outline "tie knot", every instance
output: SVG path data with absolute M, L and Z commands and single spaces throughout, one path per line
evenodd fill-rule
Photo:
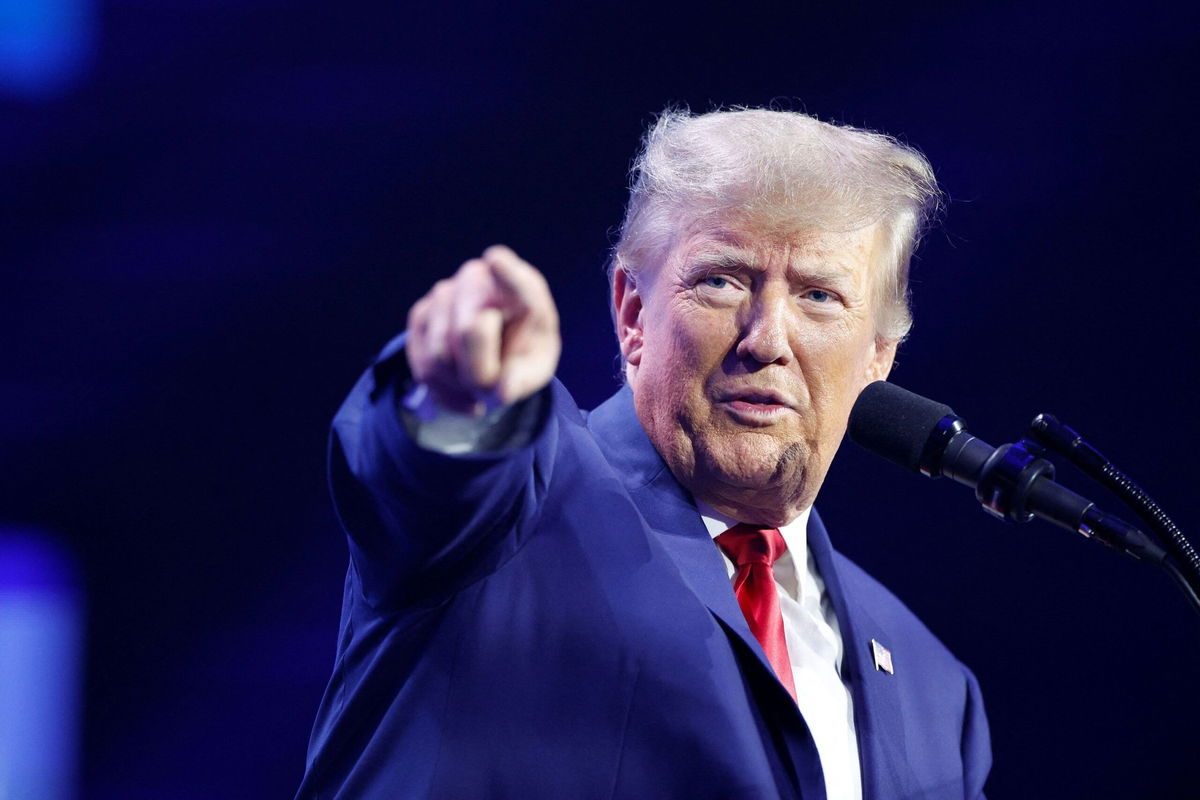
M 742 523 L 735 526 L 716 537 L 716 542 L 737 567 L 760 562 L 770 567 L 786 550 L 786 543 L 778 529 L 763 527 Z

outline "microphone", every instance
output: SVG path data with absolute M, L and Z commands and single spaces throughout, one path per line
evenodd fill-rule
M 867 386 L 860 395 L 850 414 L 848 432 L 851 440 L 860 446 L 908 470 L 934 478 L 946 475 L 975 489 L 985 465 L 997 450 L 966 432 L 966 422 L 948 406 L 921 396 L 888 382 L 878 381 Z
M 849 416 L 848 437 L 861 447 L 909 470 L 933 478 L 946 476 L 973 489 L 984 510 L 1000 518 L 1025 523 L 1036 517 L 1103 542 L 1136 558 L 1160 563 L 1167 554 L 1152 539 L 1123 521 L 1098 509 L 1092 502 L 1053 481 L 1054 465 L 1041 457 L 1042 449 L 1027 441 L 994 447 L 969 433 L 964 420 L 949 407 L 892 384 L 880 380 L 864 388 Z

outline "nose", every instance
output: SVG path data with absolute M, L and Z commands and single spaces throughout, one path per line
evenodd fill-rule
M 790 340 L 793 308 L 787 292 L 765 292 L 753 298 L 749 307 L 747 317 L 742 326 L 741 336 L 736 349 L 738 356 L 744 360 L 752 360 L 764 364 L 777 363 L 783 365 L 790 363 L 793 357 Z

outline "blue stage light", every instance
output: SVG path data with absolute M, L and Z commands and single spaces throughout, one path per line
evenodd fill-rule
M 80 79 L 90 61 L 95 39 L 95 11 L 91 0 L 0 0 L 0 92 L 30 97 L 51 97 L 68 89 Z
M 76 576 L 70 559 L 45 537 L 0 526 L 0 798 L 26 798 L 30 800 L 72 800 L 77 794 L 77 773 L 83 658 L 83 620 Z

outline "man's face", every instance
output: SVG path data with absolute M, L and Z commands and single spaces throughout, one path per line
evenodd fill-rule
M 844 433 L 850 410 L 862 387 L 889 374 L 896 343 L 876 338 L 873 280 L 879 245 L 877 226 L 848 233 L 777 229 L 745 221 L 728 219 L 694 227 L 635 288 L 622 278 L 614 285 L 619 335 L 639 420 L 676 478 L 698 498 L 742 521 L 777 525 L 786 524 L 813 501 Z

